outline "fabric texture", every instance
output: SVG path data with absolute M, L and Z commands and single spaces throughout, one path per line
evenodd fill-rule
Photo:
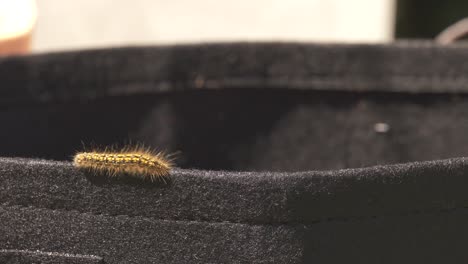
M 0 250 L 0 262 L 5 264 L 26 263 L 56 264 L 66 263 L 75 264 L 100 264 L 104 263 L 101 258 L 95 256 L 85 255 L 77 255 L 63 254 L 51 252 L 32 251 L 18 250 Z
M 444 46 L 416 42 L 385 45 L 337 45 L 245 43 L 107 49 L 0 58 L 0 157 L 0 199 L 0 261 L 12 263 L 165 263 L 465 263 L 468 259 L 465 247 L 468 243 L 468 158 L 468 142 L 466 62 L 468 48 L 462 45 Z M 176 165 L 166 182 L 150 182 L 123 177 L 111 178 L 104 175 L 75 168 L 70 161 L 75 151 L 124 143 L 130 141 L 176 154 Z

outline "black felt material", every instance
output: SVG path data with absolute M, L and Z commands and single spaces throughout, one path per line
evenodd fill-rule
M 468 136 L 467 95 L 438 94 L 366 93 L 299 91 L 291 89 L 274 90 L 262 89 L 232 89 L 148 95 L 108 97 L 84 103 L 78 102 L 4 106 L 0 114 L 0 121 L 9 125 L 8 129 L 0 130 L 0 155 L 67 160 L 77 151 L 83 149 L 82 144 L 104 146 L 127 141 L 142 142 L 151 147 L 177 154 L 177 163 L 180 167 L 191 168 L 242 171 L 298 171 L 324 169 L 338 169 L 468 156 Z M 390 126 L 388 133 L 376 133 L 374 125 L 382 122 Z
M 326 188 L 327 173 L 305 174 L 298 177 L 312 188 L 291 187 L 288 191 L 286 182 L 296 182 L 295 175 L 247 175 L 255 180 L 263 178 L 262 182 L 237 190 L 236 178 L 243 177 L 234 173 L 177 170 L 171 176 L 174 180 L 170 186 L 152 188 L 135 182 L 124 183 L 108 179 L 104 185 L 96 185 L 84 174 L 63 163 L 53 163 L 36 160 L 3 160 L 0 167 L 9 169 L 1 172 L 2 178 L 11 181 L 1 182 L 0 186 L 9 186 L 9 190 L 1 190 L 3 204 L 0 210 L 0 244 L 9 249 L 48 250 L 73 254 L 99 255 L 108 263 L 197 263 L 216 262 L 275 263 L 337 263 L 345 261 L 364 263 L 439 263 L 444 260 L 460 264 L 468 259 L 464 245 L 468 242 L 468 210 L 466 206 L 466 174 L 464 170 L 467 160 L 450 160 L 421 164 L 412 164 L 328 173 L 339 181 L 331 180 L 331 188 Z M 235 223 L 233 217 L 241 218 L 269 211 L 268 223 L 258 223 L 256 219 L 241 219 L 242 223 Z M 275 218 L 286 214 L 297 218 L 301 222 L 283 222 Z M 322 213 L 323 217 L 316 217 L 314 221 L 304 219 L 304 214 L 315 215 Z M 292 192 L 296 197 L 280 197 L 283 192 Z M 336 184 L 347 178 L 353 179 L 346 185 Z M 332 217 L 331 211 L 343 211 L 338 217 Z M 422 207 L 407 209 L 410 204 L 417 204 Z M 167 212 L 180 212 L 175 216 L 168 216 Z M 404 169 L 410 169 L 411 173 L 404 173 Z M 271 189 L 271 185 L 277 185 L 278 189 Z M 223 185 L 212 183 L 221 180 Z M 193 184 L 189 189 L 185 183 Z M 196 184 L 197 180 L 206 184 Z M 160 191 L 167 187 L 167 192 Z
M 247 223 L 252 224 L 309 224 L 328 219 L 342 219 L 388 215 L 402 215 L 425 211 L 432 212 L 463 207 L 468 204 L 468 197 L 465 187 L 468 183 L 468 160 L 464 158 L 437 161 L 334 171 L 315 171 L 295 173 L 239 172 L 208 171 L 177 169 L 172 170 L 168 183 L 158 182 L 153 183 L 125 178 L 117 179 L 78 170 L 69 163 L 44 161 L 40 160 L 0 159 L 0 198 L 5 204 L 62 210 L 71 209 L 85 213 L 136 216 L 167 220 Z
M 54 251 L 54 261 L 99 261 L 106 263 L 464 263 L 468 258 L 464 245 L 468 244 L 468 192 L 467 127 L 468 101 L 466 76 L 468 48 L 464 46 L 439 46 L 428 43 L 399 43 L 388 45 L 247 44 L 243 43 L 110 49 L 2 58 L 0 66 L 0 157 L 0 189 L 0 259 L 25 263 L 45 258 Z M 69 161 L 82 144 L 103 146 L 130 141 L 177 153 L 176 165 L 167 182 L 148 182 L 127 178 L 110 178 L 105 175 L 77 169 Z
M 8 243 L 10 247 L 29 248 L 34 248 L 38 245 L 43 248 L 50 248 L 63 252 L 88 252 L 88 254 L 100 254 L 107 263 L 231 263 L 235 262 L 274 263 L 296 263 L 302 261 L 302 239 L 303 227 L 287 226 L 261 226 L 226 223 L 203 223 L 183 221 L 162 221 L 149 218 L 136 217 L 95 215 L 64 211 L 53 211 L 30 208 L 9 207 L 0 209 L 2 223 L 1 232 L 9 235 L 0 238 L 0 244 Z M 7 228 L 13 226 L 22 226 L 15 232 L 11 232 Z
M 100 253 L 106 263 L 318 263 L 442 263 L 446 261 L 452 263 L 465 263 L 468 259 L 466 252 L 468 209 L 463 208 L 435 213 L 418 214 L 390 217 L 379 217 L 360 219 L 322 222 L 312 225 L 298 225 L 264 226 L 224 223 L 206 223 L 165 221 L 121 216 L 113 217 L 54 210 L 52 211 L 34 208 L 2 207 L 0 211 L 0 231 L 6 236 L 0 236 L 0 243 L 19 248 L 50 248 L 64 252 L 73 252 Z M 22 227 L 12 232 L 10 227 Z
M 464 92 L 468 87 L 465 74 L 468 69 L 463 58 L 468 56 L 468 49 L 463 45 L 440 46 L 429 42 L 400 42 L 390 45 L 325 45 L 282 43 L 269 43 L 205 44 L 178 46 L 140 47 L 83 51 L 79 52 L 4 58 L 0 62 L 0 77 L 3 86 L 0 96 L 2 102 L 38 102 L 61 101 L 74 99 L 86 100 L 100 96 L 155 93 L 171 91 L 183 91 L 196 88 L 205 88 L 212 89 L 233 87 L 238 88 L 288 88 L 328 90 L 369 91 L 436 92 L 440 93 L 453 92 Z

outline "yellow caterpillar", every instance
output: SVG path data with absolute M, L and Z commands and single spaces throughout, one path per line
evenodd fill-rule
M 125 148 L 121 151 L 87 152 L 79 152 L 74 157 L 73 164 L 79 168 L 89 169 L 100 172 L 104 172 L 111 176 L 116 176 L 124 174 L 143 179 L 149 179 L 150 182 L 168 175 L 172 166 L 172 161 L 167 158 L 162 152 L 154 153 L 142 148 L 137 147 L 135 148 Z

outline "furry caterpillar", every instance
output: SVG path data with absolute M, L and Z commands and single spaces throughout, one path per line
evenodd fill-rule
M 147 150 L 139 148 L 133 149 L 127 148 L 120 151 L 88 152 L 79 152 L 74 157 L 73 164 L 79 168 L 89 169 L 100 172 L 104 172 L 111 176 L 116 176 L 124 174 L 143 179 L 148 179 L 153 182 L 155 180 L 160 178 L 164 180 L 163 177 L 168 175 L 172 166 L 171 160 L 167 159 L 163 153 L 153 153 Z

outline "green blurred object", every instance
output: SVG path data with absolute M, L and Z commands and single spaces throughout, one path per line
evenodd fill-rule
M 433 38 L 447 27 L 461 19 L 468 17 L 468 0 L 452 0 L 448 1 L 432 0 L 397 0 L 397 7 L 396 30 L 395 34 L 396 38 L 418 38 L 431 39 Z

